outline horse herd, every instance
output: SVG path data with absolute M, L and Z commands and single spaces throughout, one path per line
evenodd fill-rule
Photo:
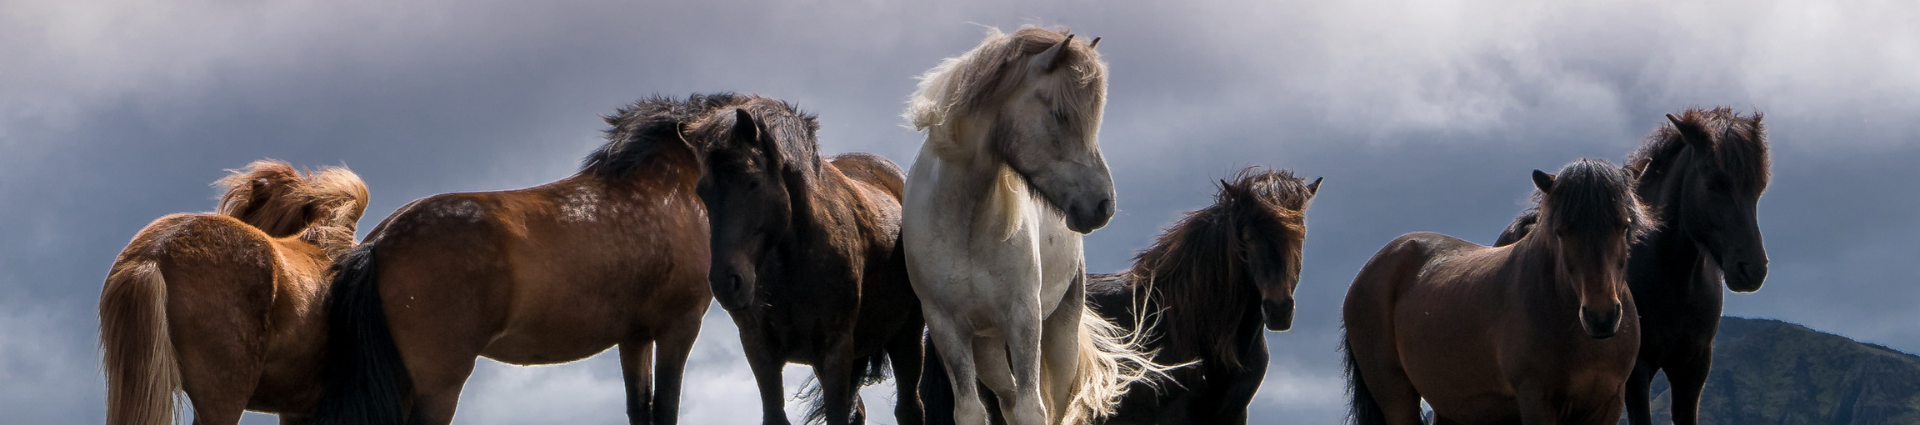
M 718 303 L 737 324 L 767 424 L 787 424 L 782 366 L 797 362 L 814 368 L 808 422 L 865 423 L 859 388 L 894 377 L 898 423 L 1047 424 L 1243 423 L 1269 362 L 1264 333 L 1291 327 L 1308 205 L 1321 186 L 1286 171 L 1252 167 L 1221 183 L 1213 204 L 1180 219 L 1119 274 L 1087 274 L 1080 239 L 1113 216 L 1116 192 L 1096 140 L 1105 102 L 1107 69 L 1095 46 L 1063 32 L 1029 27 L 1008 35 L 993 30 L 979 46 L 925 73 L 905 117 L 927 137 L 909 173 L 875 154 L 819 155 L 816 118 L 779 99 L 728 93 L 642 100 L 607 117 L 606 142 L 569 178 L 524 190 L 433 195 L 401 207 L 357 243 L 352 239 L 369 195 L 360 178 L 340 167 L 304 173 L 283 162 L 259 161 L 215 183 L 227 189 L 214 213 L 168 215 L 143 228 L 115 261 L 101 293 L 100 316 L 110 424 L 169 424 L 183 393 L 199 424 L 235 424 L 246 409 L 280 415 L 282 423 L 448 424 L 478 356 L 516 365 L 562 364 L 618 346 L 631 422 L 675 424 L 685 365 L 710 302 Z M 1433 233 L 1410 233 L 1389 243 L 1360 270 L 1345 299 L 1343 348 L 1352 397 L 1351 419 L 1358 424 L 1615 423 L 1624 404 L 1634 425 L 1648 425 L 1650 380 L 1663 369 L 1673 386 L 1674 422 L 1691 425 L 1709 364 L 1724 283 L 1736 292 L 1758 290 L 1768 265 L 1754 215 L 1770 167 L 1760 117 L 1719 108 L 1674 114 L 1623 166 L 1581 159 L 1552 174 L 1533 171 L 1537 205 L 1517 217 L 1492 248 Z

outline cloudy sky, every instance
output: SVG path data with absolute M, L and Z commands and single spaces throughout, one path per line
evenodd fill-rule
M 1667 113 L 1691 106 L 1725 105 L 1767 113 L 1776 178 L 1759 207 L 1773 270 L 1763 291 L 1727 296 L 1728 314 L 1776 318 L 1920 353 L 1920 287 L 1906 268 L 1920 247 L 1920 99 L 1920 5 L 1910 1 L 1494 2 L 1367 0 L 1336 2 L 894 2 L 890 1 L 692 2 L 308 1 L 0 1 L 0 251 L 0 410 L 21 423 L 90 423 L 104 418 L 94 307 L 106 268 L 135 231 L 162 214 L 212 209 L 215 193 L 206 184 L 253 159 L 271 157 L 309 166 L 346 164 L 366 179 L 374 196 L 363 230 L 408 201 L 437 193 L 526 187 L 565 177 L 598 141 L 599 115 L 646 95 L 732 90 L 788 99 L 821 116 L 824 152 L 870 151 L 908 165 L 921 139 L 898 118 L 916 74 L 977 44 L 985 24 L 1010 29 L 1029 23 L 1070 26 L 1077 34 L 1105 37 L 1100 49 L 1111 64 L 1111 89 L 1102 143 L 1122 198 L 1113 224 L 1089 237 L 1091 270 L 1115 271 L 1179 214 L 1209 203 L 1212 181 L 1248 164 L 1284 167 L 1327 179 L 1308 217 L 1310 231 L 1295 331 L 1269 334 L 1274 361 L 1253 411 L 1257 419 L 1336 424 L 1345 407 L 1335 353 L 1340 299 L 1353 274 L 1380 245 L 1405 232 L 1428 229 L 1488 243 L 1524 204 L 1532 168 L 1552 170 L 1577 157 L 1623 158 Z M 522 368 L 484 361 L 461 399 L 461 423 L 624 423 L 617 362 L 604 355 L 561 366 Z M 685 423 L 749 423 L 757 419 L 751 384 L 731 321 L 715 306 L 696 347 L 683 406 Z M 888 405 L 891 390 L 869 389 L 869 405 Z M 806 371 L 789 367 L 789 388 L 797 388 Z

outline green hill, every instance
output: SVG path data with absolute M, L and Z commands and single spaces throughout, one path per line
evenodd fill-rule
M 1723 317 L 1715 341 L 1714 366 L 1702 396 L 1700 414 L 1701 424 L 1794 424 L 1847 425 L 1920 424 L 1920 357 L 1875 344 L 1863 343 L 1778 320 Z M 1664 379 L 1655 380 L 1654 422 L 1669 423 L 1670 396 Z

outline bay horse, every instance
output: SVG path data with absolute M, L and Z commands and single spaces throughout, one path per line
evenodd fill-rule
M 1115 210 L 1113 182 L 1098 146 L 1097 134 L 1105 101 L 1107 71 L 1092 43 L 1075 43 L 1067 33 L 1028 27 L 1009 35 L 993 29 L 979 46 L 961 56 L 947 59 L 923 75 L 904 116 L 927 135 L 906 182 L 902 235 L 910 279 L 923 308 L 930 337 L 953 381 L 956 423 L 979 424 L 988 420 L 973 383 L 979 379 L 1001 398 L 1000 408 L 1011 423 L 1022 425 L 1080 423 L 1106 415 L 1131 384 L 1161 370 L 1133 337 L 1084 307 L 1086 284 L 1081 236 L 1105 225 Z
M 684 367 L 712 296 L 705 279 L 709 264 L 707 212 L 694 190 L 702 172 L 696 149 L 678 133 L 688 105 L 642 101 L 608 116 L 607 143 L 587 157 L 578 173 L 555 182 L 520 190 L 436 195 L 407 204 L 374 228 L 361 245 L 336 261 L 334 285 L 329 295 L 331 336 L 326 387 L 314 416 L 317 423 L 386 424 L 446 424 L 452 421 L 460 392 L 480 355 L 514 365 L 554 364 L 582 359 L 618 345 L 630 422 L 675 424 Z
M 730 112 L 713 113 L 686 130 L 709 144 L 704 150 L 706 171 L 698 190 L 710 214 L 712 264 L 709 276 L 715 298 L 739 326 L 742 345 L 758 386 L 764 424 L 786 424 L 782 372 L 786 362 L 811 364 L 817 381 L 807 422 L 864 423 L 864 412 L 857 408 L 859 387 L 883 380 L 891 358 L 898 391 L 895 418 L 902 424 L 919 424 L 923 415 L 915 386 L 919 380 L 923 321 L 919 303 L 908 280 L 899 234 L 904 171 L 877 154 L 851 153 L 824 160 L 818 154 L 816 119 L 785 102 L 756 96 L 720 95 L 733 99 Z
M 1298 283 L 1305 232 L 1305 213 L 1322 180 L 1307 183 L 1289 171 L 1250 167 L 1221 182 L 1213 205 L 1186 215 L 1137 256 L 1132 267 L 1119 273 L 1090 275 L 1087 292 L 1090 306 L 1105 318 L 1145 335 L 1145 347 L 1156 351 L 1155 363 L 1193 365 L 1167 372 L 1173 385 L 1134 384 L 1105 424 L 1246 424 L 1247 408 L 1265 376 L 1268 357 L 1265 332 L 1290 330 L 1294 311 L 1293 294 Z M 943 424 L 932 411 L 951 411 L 953 404 L 944 372 L 929 354 L 922 391 L 930 417 Z M 988 404 L 998 403 L 991 394 L 982 394 Z M 1134 318 L 1153 317 L 1141 323 Z
M 1420 232 L 1400 236 L 1381 250 L 1361 269 L 1346 297 L 1343 315 L 1346 335 L 1343 341 L 1355 424 L 1418 425 L 1422 398 L 1433 407 L 1435 423 L 1613 424 L 1618 422 L 1624 384 L 1632 368 L 1639 341 L 1638 313 L 1623 281 L 1630 242 L 1656 224 L 1633 194 L 1630 174 L 1604 160 L 1584 159 L 1566 165 L 1556 176 L 1533 171 L 1543 232 L 1534 232 L 1511 245 L 1490 248 L 1440 234 Z
M 1725 107 L 1707 110 L 1689 109 L 1677 116 L 1668 114 L 1669 123 L 1657 129 L 1627 161 L 1626 169 L 1637 177 L 1635 191 L 1666 224 L 1633 244 L 1625 278 L 1641 314 L 1642 335 L 1638 359 L 1626 387 L 1628 421 L 1635 425 L 1651 425 L 1650 387 L 1656 374 L 1664 369 L 1672 390 L 1672 416 L 1675 425 L 1696 425 L 1699 399 L 1711 368 L 1712 344 L 1722 312 L 1722 287 L 1738 292 L 1758 291 L 1767 273 L 1768 260 L 1757 221 L 1757 203 L 1770 179 L 1767 141 L 1759 112 L 1744 117 Z M 1522 213 L 1500 238 L 1503 243 L 1526 236 L 1539 214 L 1531 210 Z
M 183 393 L 192 407 L 195 424 L 237 424 L 246 409 L 280 415 L 282 423 L 302 423 L 316 400 L 326 336 L 323 305 L 330 261 L 353 246 L 355 227 L 368 202 L 368 190 L 360 178 L 345 168 L 324 167 L 305 175 L 283 161 L 259 160 L 214 183 L 225 190 L 214 213 L 166 215 L 142 229 L 116 259 L 103 286 L 99 308 L 101 345 L 107 381 L 107 424 L 161 425 L 174 423 L 176 394 Z

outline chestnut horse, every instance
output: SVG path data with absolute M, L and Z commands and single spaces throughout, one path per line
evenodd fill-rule
M 888 359 L 892 360 L 898 397 L 894 412 L 899 424 L 918 424 L 923 415 L 916 389 L 919 377 L 923 323 L 920 306 L 908 281 L 904 255 L 899 244 L 900 199 L 905 175 L 894 163 L 876 155 L 855 153 L 824 160 L 818 156 L 815 118 L 782 101 L 753 96 L 723 95 L 737 100 L 729 112 L 714 113 L 688 128 L 695 140 L 706 141 L 706 171 L 698 190 L 710 213 L 713 261 L 709 277 L 715 297 L 739 327 L 741 342 L 758 386 L 764 424 L 786 424 L 782 371 L 787 362 L 811 364 L 818 384 L 808 397 L 814 405 L 807 422 L 860 423 L 865 420 L 856 391 L 862 386 L 883 380 Z
M 1534 232 L 1511 246 L 1487 247 L 1435 233 L 1410 233 L 1391 242 L 1363 266 L 1348 293 L 1344 308 L 1346 365 L 1352 394 L 1352 413 L 1355 424 L 1418 425 L 1422 398 L 1434 409 L 1435 423 L 1614 424 L 1619 420 L 1623 386 L 1632 368 L 1639 341 L 1638 313 L 1623 281 L 1630 241 L 1654 225 L 1635 196 L 1629 173 L 1602 160 L 1586 159 L 1566 165 L 1556 177 L 1534 170 L 1541 226 L 1551 231 Z
M 1672 416 L 1674 425 L 1696 425 L 1699 399 L 1711 368 L 1712 344 L 1722 312 L 1722 287 L 1738 292 L 1757 292 L 1765 278 L 1768 262 L 1757 220 L 1757 202 L 1770 180 L 1768 150 L 1760 114 L 1743 117 L 1724 107 L 1707 110 L 1688 109 L 1678 116 L 1668 115 L 1670 125 L 1661 126 L 1628 160 L 1626 169 L 1637 176 L 1635 191 L 1667 225 L 1656 229 L 1632 246 L 1626 279 L 1641 314 L 1642 337 L 1637 362 L 1626 388 L 1628 420 L 1635 425 L 1651 425 L 1650 388 L 1655 374 L 1664 370 L 1672 389 Z M 1502 243 L 1520 239 L 1537 219 L 1537 211 L 1523 212 L 1500 238 Z
M 337 261 L 335 283 L 329 296 L 331 335 L 327 386 L 315 414 L 316 422 L 363 424 L 444 424 L 452 422 L 459 394 L 479 355 L 515 365 L 555 364 L 584 358 L 618 345 L 623 370 L 629 419 L 635 423 L 675 423 L 683 369 L 712 296 L 705 279 L 709 263 L 706 211 L 694 191 L 701 172 L 696 150 L 679 135 L 679 110 L 642 102 L 608 117 L 607 143 L 587 158 L 579 173 L 555 182 L 523 190 L 435 195 L 404 206 L 372 230 L 364 243 Z
M 1089 275 L 1088 305 L 1107 319 L 1125 326 L 1145 325 L 1144 329 L 1129 328 L 1146 336 L 1145 347 L 1156 351 L 1155 363 L 1193 365 L 1169 371 L 1172 385 L 1134 384 L 1115 411 L 1103 424 L 1246 424 L 1247 408 L 1265 376 L 1268 357 L 1265 330 L 1284 331 L 1291 328 L 1305 232 L 1304 214 L 1321 181 L 1307 183 L 1287 170 L 1242 169 L 1232 181 L 1222 180 L 1213 205 L 1185 216 L 1160 236 L 1153 246 L 1135 257 L 1133 267 L 1120 273 Z M 951 394 L 944 371 L 929 353 L 922 389 L 932 423 L 946 423 L 939 413 L 952 410 Z M 989 404 L 998 402 L 991 394 L 982 394 Z
M 1106 67 L 1094 49 L 1098 41 L 1077 43 L 1066 33 L 1028 27 L 1007 35 L 993 29 L 979 46 L 928 71 L 911 97 L 906 117 L 927 135 L 908 177 L 903 206 L 902 237 L 913 287 L 923 306 L 930 336 L 952 378 L 958 423 L 983 424 L 988 416 L 976 395 L 975 378 L 984 381 L 1002 400 L 999 407 L 1011 422 L 1021 425 L 1078 423 L 1105 416 L 1132 384 L 1162 370 L 1131 336 L 1086 308 L 1082 235 L 1105 225 L 1116 209 L 1112 178 L 1096 143 L 1106 95 Z
M 246 409 L 281 415 L 281 423 L 302 423 L 317 398 L 325 339 L 323 296 L 329 284 L 326 271 L 332 259 L 351 248 L 356 224 L 366 205 L 369 193 L 360 178 L 345 168 L 324 167 L 305 176 L 283 161 L 260 160 L 214 183 L 227 189 L 213 214 L 168 214 L 142 229 L 116 260 L 105 283 L 100 300 L 100 335 L 107 381 L 107 424 L 161 425 L 174 423 L 176 393 L 184 392 L 193 409 L 196 424 L 236 424 Z

